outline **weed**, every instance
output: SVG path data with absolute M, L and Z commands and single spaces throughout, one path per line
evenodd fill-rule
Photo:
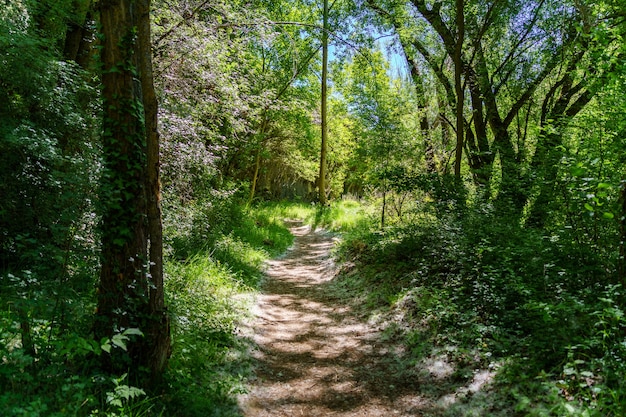
M 425 213 L 412 216 L 413 221 L 378 230 L 374 219 L 368 226 L 346 233 L 339 252 L 349 268 L 344 268 L 335 285 L 364 300 L 364 314 L 393 316 L 394 329 L 391 333 L 401 338 L 417 362 L 443 350 L 461 376 L 465 370 L 480 369 L 498 370 L 496 380 L 489 392 L 448 408 L 445 415 L 482 415 L 477 410 L 491 410 L 490 415 L 513 413 L 528 415 L 625 415 L 626 387 L 623 382 L 626 341 L 623 337 L 625 325 L 621 288 L 609 285 L 603 268 L 611 267 L 597 251 L 587 250 L 564 230 L 548 237 L 503 218 L 495 218 L 488 211 L 466 209 L 462 217 L 442 210 L 437 217 Z

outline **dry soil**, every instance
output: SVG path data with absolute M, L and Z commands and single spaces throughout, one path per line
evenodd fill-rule
M 400 348 L 385 340 L 379 328 L 356 314 L 346 300 L 333 295 L 327 286 L 336 274 L 330 252 L 335 241 L 329 233 L 293 223 L 291 229 L 295 237 L 295 244 L 284 256 L 269 263 L 265 281 L 255 307 L 255 318 L 251 326 L 256 347 L 253 355 L 257 363 L 256 376 L 248 393 L 239 399 L 240 408 L 246 417 L 312 416 L 419 416 L 432 409 L 432 398 L 421 393 L 420 384 L 424 382 L 415 366 L 407 365 Z

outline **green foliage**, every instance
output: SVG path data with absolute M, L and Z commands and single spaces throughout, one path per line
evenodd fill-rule
M 567 347 L 567 360 L 563 366 L 557 386 L 562 391 L 564 399 L 562 403 L 563 408 L 575 407 L 581 412 L 590 415 L 622 415 L 626 410 L 626 388 L 623 378 L 626 367 L 623 360 L 626 354 L 626 341 L 624 334 L 626 323 L 623 306 L 618 300 L 623 299 L 621 286 L 612 286 L 607 288 L 595 304 L 589 308 L 590 319 L 583 330 L 586 336 L 580 343 Z
M 0 406 L 6 416 L 59 416 L 63 415 L 120 417 L 169 415 L 202 416 L 235 413 L 235 395 L 243 390 L 245 379 L 250 373 L 247 355 L 248 343 L 238 327 L 247 316 L 251 296 L 254 292 L 265 260 L 281 253 L 292 243 L 292 237 L 280 221 L 287 214 L 296 217 L 313 209 L 293 208 L 287 205 L 252 208 L 243 211 L 233 195 L 228 198 L 223 195 L 212 206 L 215 212 L 205 209 L 204 213 L 191 215 L 189 206 L 177 214 L 169 213 L 166 218 L 180 223 L 168 223 L 166 229 L 174 236 L 177 247 L 165 263 L 167 303 L 172 320 L 173 353 L 168 371 L 161 386 L 163 394 L 158 396 L 142 387 L 135 386 L 123 376 L 111 378 L 100 375 L 97 370 L 100 357 L 125 349 L 129 338 L 142 336 L 140 329 L 125 329 L 109 338 L 97 341 L 90 336 L 91 317 L 89 313 L 94 309 L 93 294 L 82 289 L 81 294 L 56 292 L 58 297 L 49 300 L 43 295 L 54 294 L 53 286 L 33 271 L 2 275 L 3 308 L 0 312 L 0 356 L 4 359 L 0 371 Z M 201 226 L 200 221 L 220 221 L 220 227 L 203 229 L 209 233 L 203 243 L 185 224 L 190 221 L 185 216 L 196 219 L 195 227 Z
M 293 238 L 281 221 L 288 212 L 296 216 L 300 209 L 292 210 L 287 206 L 264 205 L 245 209 L 233 193 L 216 198 L 213 202 L 206 200 L 204 206 L 180 207 L 178 212 L 166 214 L 166 229 L 172 240 L 171 255 L 165 265 L 167 302 L 172 319 L 173 352 L 165 379 L 168 388 L 164 397 L 156 400 L 156 405 L 165 407 L 165 415 L 172 412 L 182 416 L 235 415 L 235 395 L 244 391 L 245 378 L 250 374 L 248 353 L 249 343 L 239 327 L 247 317 L 252 296 L 257 288 L 265 260 L 284 252 L 291 243 Z M 217 227 L 209 227 L 208 221 L 217 221 Z
M 129 401 L 140 396 L 145 395 L 145 392 L 141 389 L 135 387 L 131 387 L 126 385 L 120 385 L 120 380 L 123 380 L 127 375 L 123 375 L 120 379 L 115 379 L 114 381 L 116 386 L 113 392 L 107 392 L 107 403 L 115 407 L 120 407 L 118 408 L 123 409 L 124 403 Z
M 317 104 L 319 99 L 317 10 L 311 2 L 201 2 L 192 7 L 186 2 L 153 1 L 155 70 L 159 98 L 168 303 L 174 334 L 174 356 L 160 391 L 148 392 L 122 377 L 103 377 L 96 369 L 101 358 L 125 349 L 129 338 L 140 337 L 140 329 L 122 329 L 110 338 L 95 341 L 91 335 L 99 264 L 96 204 L 121 207 L 134 190 L 104 192 L 95 185 L 104 171 L 101 144 L 110 132 L 100 132 L 97 75 L 61 57 L 70 28 L 82 24 L 89 0 L 10 0 L 0 6 L 0 390 L 0 414 L 10 416 L 113 415 L 216 415 L 234 412 L 234 394 L 241 391 L 247 374 L 245 337 L 236 329 L 247 308 L 243 300 L 258 284 L 264 260 L 282 253 L 292 242 L 282 218 L 302 219 L 310 225 L 344 233 L 340 256 L 349 261 L 336 288 L 361 298 L 365 314 L 376 314 L 390 307 L 403 314 L 396 328 L 417 360 L 444 351 L 458 366 L 461 381 L 471 369 L 492 365 L 499 375 L 492 405 L 523 415 L 623 415 L 626 398 L 624 383 L 624 299 L 616 272 L 624 215 L 618 194 L 625 177 L 624 27 L 618 2 L 496 2 L 488 20 L 481 2 L 466 2 L 468 68 L 487 71 L 476 96 L 485 108 L 472 101 L 470 76 L 466 77 L 467 158 L 462 185 L 447 174 L 451 152 L 450 103 L 443 85 L 450 75 L 445 48 L 434 28 L 396 2 L 377 2 L 401 19 L 399 36 L 421 40 L 406 50 L 416 63 L 422 85 L 394 77 L 381 48 L 371 44 L 334 66 L 330 119 L 329 181 L 334 202 L 330 207 L 270 202 L 244 207 L 258 154 L 260 163 L 257 188 L 259 199 L 309 198 L 316 182 L 319 142 Z M 335 39 L 358 27 L 349 44 L 364 40 L 375 21 L 365 12 L 332 32 Z M 509 217 L 507 202 L 491 205 L 499 196 L 520 196 L 519 215 Z M 366 208 L 351 200 L 337 201 L 343 193 L 369 198 L 375 204 Z M 336 2 L 333 25 L 353 9 L 351 4 Z M 439 2 L 444 23 L 452 25 L 453 3 Z M 510 108 L 515 110 L 502 131 L 492 129 Z M 384 198 L 388 220 L 384 229 L 376 226 Z M 422 163 L 430 145 L 436 174 Z M 127 225 L 114 224 L 109 231 L 120 237 L 128 233 Z M 135 119 L 142 111 L 135 101 L 126 103 Z M 478 126 L 489 116 L 485 137 L 478 137 Z M 338 44 L 336 59 L 349 57 Z M 305 25 L 276 25 L 277 21 L 301 22 Z M 136 167 L 138 158 L 122 161 Z M 486 23 L 479 37 L 478 22 Z
M 88 74 L 74 63 L 61 60 L 59 49 L 65 36 L 67 18 L 74 15 L 70 1 L 53 1 L 29 2 L 16 1 L 2 6 L 0 13 L 0 112 L 0 285 L 0 355 L 3 359 L 0 375 L 0 408 L 6 416 L 50 416 L 86 413 L 96 404 L 94 383 L 88 375 L 100 348 L 89 336 L 89 312 L 93 311 L 93 288 L 97 265 L 93 190 L 99 170 L 96 140 L 95 91 Z
M 415 167 L 414 161 L 418 157 L 416 151 L 418 149 L 413 98 L 406 83 L 399 79 L 392 79 L 388 73 L 389 67 L 380 50 L 362 49 L 349 61 L 344 63 L 337 77 L 337 90 L 342 95 L 346 112 L 349 116 L 344 117 L 352 130 L 353 149 L 350 156 L 345 158 L 350 171 L 346 174 L 346 183 L 363 182 L 381 192 L 387 192 L 391 185 L 389 179 L 391 172 Z M 362 183 L 355 191 L 361 195 L 364 187 Z
M 356 231 L 366 224 L 368 213 L 362 204 L 352 199 L 347 198 L 339 201 L 333 201 L 328 207 L 322 207 L 317 205 L 301 203 L 295 203 L 287 201 L 273 202 L 264 202 L 254 207 L 253 212 L 258 217 L 275 220 L 282 219 L 301 221 L 315 228 L 324 228 L 334 232 L 348 233 L 352 231 Z M 293 238 L 289 235 L 289 242 Z
M 141 393 L 141 389 L 120 384 L 124 377 L 107 380 L 98 373 L 97 366 L 100 356 L 109 354 L 112 349 L 126 349 L 126 342 L 130 337 L 142 334 L 138 329 L 127 329 L 109 339 L 95 341 L 79 321 L 86 319 L 75 313 L 70 313 L 76 318 L 74 330 L 59 329 L 55 323 L 39 317 L 46 316 L 39 310 L 41 303 L 36 300 L 28 303 L 9 303 L 9 309 L 0 315 L 0 354 L 3 358 L 3 366 L 0 370 L 0 385 L 3 389 L 0 398 L 0 405 L 5 416 L 25 416 L 104 415 L 98 410 L 108 410 L 105 416 L 120 416 L 143 415 L 129 410 L 145 409 L 146 404 L 137 405 L 132 399 Z M 111 388 L 111 381 L 115 388 L 104 396 L 99 395 Z M 60 317 L 53 317 L 63 325 L 67 325 Z
M 88 229 L 94 225 L 89 218 L 92 204 L 87 190 L 93 189 L 98 171 L 94 143 L 90 140 L 94 134 L 95 123 L 89 107 L 85 108 L 85 102 L 94 92 L 83 80 L 84 74 L 72 64 L 58 61 L 44 54 L 29 58 L 27 50 L 2 61 L 8 68 L 0 69 L 0 73 L 21 71 L 29 63 L 45 66 L 35 79 L 8 79 L 0 85 L 0 97 L 14 104 L 0 109 L 0 171 L 3 200 L 0 204 L 0 257 L 5 267 L 29 269 L 51 266 L 49 262 L 41 262 L 41 247 L 45 244 L 52 259 L 63 258 L 66 250 L 75 245 L 74 236 L 87 231 L 81 238 L 90 240 Z M 63 263 L 54 262 L 58 269 Z M 29 91 L 35 87 L 42 91 Z
M 156 404 L 154 399 L 146 397 L 146 393 L 143 389 L 128 385 L 122 382 L 128 379 L 126 373 L 119 377 L 115 377 L 111 379 L 112 385 L 109 390 L 105 394 L 105 400 L 103 405 L 99 408 L 91 411 L 89 417 L 103 416 L 110 417 L 137 417 L 160 416 L 164 414 L 155 410 Z
M 161 113 L 160 118 L 164 155 L 164 187 L 183 200 L 195 198 L 217 184 L 210 177 L 224 175 L 237 181 L 258 179 L 256 190 L 261 197 L 281 198 L 296 195 L 303 197 L 315 180 L 315 158 L 319 136 L 312 117 L 319 95 L 312 86 L 318 83 L 312 72 L 316 58 L 314 38 L 304 34 L 309 30 L 306 26 L 268 24 L 269 20 L 288 21 L 308 21 L 312 18 L 309 8 L 290 3 L 256 4 L 203 2 L 192 16 L 187 16 L 187 6 L 156 1 L 155 34 L 161 59 L 155 60 L 156 72 L 164 75 L 156 79 L 161 95 Z M 223 31 L 220 25 L 224 22 L 247 22 L 241 27 L 234 25 Z M 186 25 L 170 26 L 170 22 L 185 21 Z M 260 170 L 255 172 L 258 157 Z
M 183 262 L 172 261 L 166 265 L 168 302 L 172 316 L 173 353 L 170 363 L 171 371 L 165 376 L 170 388 L 165 399 L 168 409 L 175 410 L 182 416 L 217 415 L 221 410 L 233 407 L 233 395 L 243 389 L 243 376 L 247 374 L 244 343 L 240 338 L 236 326 L 245 313 L 245 304 L 233 302 L 234 296 L 250 290 L 241 281 L 240 277 L 233 273 L 228 266 L 212 259 L 207 251 Z
M 606 271 L 614 268 L 613 260 L 595 248 L 594 241 L 581 242 L 576 237 L 578 232 L 569 227 L 547 235 L 533 229 L 525 229 L 508 219 L 496 217 L 488 207 L 475 207 L 458 216 L 453 209 L 421 212 L 412 222 L 389 227 L 382 232 L 372 224 L 345 235 L 340 250 L 341 257 L 349 263 L 334 286 L 362 299 L 363 314 L 376 316 L 394 311 L 395 325 L 389 330 L 401 336 L 417 361 L 444 353 L 460 375 L 472 369 L 489 368 L 498 370 L 497 382 L 487 397 L 478 397 L 465 405 L 472 407 L 501 407 L 532 415 L 622 415 L 624 399 L 622 352 L 624 324 L 621 288 L 613 286 L 611 276 Z M 450 415 L 456 415 L 451 407 Z

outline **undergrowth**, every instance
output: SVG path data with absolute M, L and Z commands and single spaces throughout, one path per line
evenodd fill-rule
M 172 328 L 173 352 L 166 378 L 168 384 L 165 396 L 159 401 L 165 405 L 167 412 L 177 416 L 223 416 L 237 415 L 236 395 L 245 391 L 245 380 L 250 376 L 250 360 L 247 354 L 251 342 L 238 330 L 238 324 L 245 319 L 262 274 L 264 262 L 283 253 L 292 243 L 293 237 L 282 220 L 301 221 L 314 227 L 323 227 L 337 231 L 341 228 L 355 227 L 362 216 L 360 205 L 347 201 L 325 208 L 304 204 L 268 202 L 247 208 L 237 205 L 213 203 L 211 210 L 204 208 L 189 212 L 184 219 L 171 223 L 167 231 L 170 255 L 166 267 L 166 292 L 173 321 Z M 212 228 L 203 222 L 217 218 L 223 219 L 224 223 Z
M 380 230 L 374 220 L 368 228 L 361 227 L 345 234 L 339 253 L 343 261 L 342 272 L 334 284 L 337 289 L 360 299 L 362 314 L 395 319 L 388 322 L 389 337 L 400 338 L 419 364 L 433 357 L 443 357 L 455 365 L 454 378 L 461 378 L 469 386 L 478 369 L 492 374 L 494 381 L 489 387 L 463 399 L 441 407 L 440 414 L 454 416 L 477 415 L 510 415 L 558 416 L 567 415 L 616 416 L 626 414 L 626 388 L 624 380 L 626 349 L 624 308 L 622 289 L 614 280 L 605 254 L 584 247 L 568 228 L 545 234 L 481 212 L 468 210 L 462 217 L 455 214 L 433 216 L 426 211 L 416 216 L 410 224 L 400 224 Z
M 95 308 L 94 277 L 98 276 L 94 253 L 69 252 L 73 257 L 60 257 L 60 262 L 66 262 L 66 270 L 59 273 L 43 263 L 41 267 L 2 273 L 0 283 L 3 304 L 0 313 L 0 415 L 9 417 L 66 416 L 106 416 L 111 417 L 236 415 L 235 395 L 243 390 L 245 379 L 249 373 L 247 356 L 248 342 L 236 327 L 247 314 L 251 296 L 257 288 L 265 260 L 283 253 L 292 243 L 292 236 L 282 222 L 280 209 L 259 208 L 243 209 L 235 196 L 224 193 L 207 200 L 165 210 L 165 230 L 166 249 L 165 270 L 166 302 L 171 319 L 172 355 L 163 381 L 150 391 L 135 386 L 125 375 L 107 376 L 99 371 L 99 357 L 115 349 L 124 349 L 127 339 L 141 335 L 138 329 L 129 329 L 109 340 L 95 341 L 91 333 L 92 314 Z M 77 244 L 93 242 L 95 236 L 86 231 Z
M 0 385 L 0 406 L 6 416 L 238 416 L 236 400 L 251 374 L 250 341 L 237 327 L 246 317 L 261 278 L 265 260 L 282 254 L 292 243 L 292 237 L 282 219 L 296 219 L 343 234 L 337 254 L 342 262 L 341 272 L 330 289 L 355 300 L 361 314 L 387 321 L 384 337 L 400 340 L 406 348 L 411 362 L 405 366 L 423 366 L 428 360 L 439 358 L 453 365 L 449 387 L 468 387 L 479 372 L 489 373 L 491 382 L 475 392 L 466 390 L 454 401 L 441 404 L 436 415 L 626 416 L 626 364 L 626 324 L 623 289 L 614 280 L 611 261 L 599 247 L 590 248 L 567 227 L 544 233 L 468 208 L 463 214 L 425 211 L 411 214 L 412 221 L 380 229 L 376 215 L 354 201 L 341 201 L 329 207 L 283 203 L 264 203 L 247 209 L 234 198 L 214 198 L 209 204 L 198 202 L 166 212 L 166 294 L 172 329 L 172 355 L 165 377 L 157 390 L 145 391 L 121 375 L 111 378 L 98 374 L 96 363 L 108 350 L 123 348 L 125 338 L 134 337 L 132 329 L 100 344 L 91 339 L 89 313 L 94 307 L 93 293 L 86 292 L 84 278 L 94 271 L 79 263 L 60 280 L 69 290 L 62 294 L 54 291 L 59 282 L 42 280 L 38 269 L 4 274 L 1 290 L 14 294 L 0 313 Z M 434 385 L 424 392 L 436 402 L 443 393 Z M 71 321 L 75 324 L 71 329 L 62 324 Z M 58 294 L 51 299 L 39 294 Z
M 168 415 L 185 416 L 237 416 L 236 395 L 245 391 L 245 381 L 250 375 L 250 360 L 247 353 L 251 343 L 237 326 L 245 320 L 262 275 L 265 261 L 282 253 L 291 245 L 293 238 L 282 221 L 285 216 L 284 210 L 277 207 L 254 207 L 246 209 L 236 203 L 226 202 L 220 206 L 214 202 L 210 210 L 205 207 L 188 213 L 184 219 L 173 222 L 167 230 L 170 255 L 166 264 L 166 300 L 172 316 L 172 353 L 166 378 L 165 394 L 159 401 L 165 405 Z M 204 222 L 216 219 L 222 219 L 218 228 Z
M 258 216 L 265 216 L 271 218 L 291 219 L 298 220 L 315 228 L 323 228 L 335 232 L 340 232 L 345 233 L 349 231 L 368 227 L 369 222 L 369 218 L 371 214 L 369 208 L 354 200 L 348 199 L 337 201 L 328 206 L 321 206 L 312 204 L 300 203 L 295 203 L 286 201 L 280 202 L 265 202 L 258 205 L 254 209 Z

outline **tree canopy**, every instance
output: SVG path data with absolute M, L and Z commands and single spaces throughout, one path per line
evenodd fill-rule
M 425 289 L 421 269 L 441 279 L 437 292 L 474 300 L 475 318 L 485 326 L 502 326 L 523 338 L 534 337 L 538 329 L 520 324 L 506 311 L 531 311 L 547 323 L 580 301 L 591 315 L 609 297 L 616 311 L 625 309 L 622 286 L 626 285 L 626 99 L 626 5 L 620 0 L 335 0 L 259 1 L 183 0 L 11 0 L 0 7 L 0 359 L 10 371 L 0 371 L 0 406 L 22 416 L 17 394 L 22 384 L 42 381 L 26 397 L 40 415 L 69 401 L 74 415 L 94 415 L 103 392 L 123 385 L 157 391 L 167 385 L 168 363 L 193 321 L 179 297 L 192 288 L 171 273 L 205 249 L 244 278 L 252 266 L 232 259 L 233 253 L 247 253 L 237 236 L 250 208 L 281 200 L 325 206 L 351 198 L 370 208 L 369 224 L 346 245 L 357 260 L 366 253 L 412 268 L 401 276 L 420 276 L 406 286 Z M 603 386 L 592 395 L 566 386 L 567 375 L 544 362 L 530 373 L 552 376 L 558 395 L 601 409 L 624 410 L 625 388 L 615 377 L 622 369 L 591 336 L 566 348 L 565 335 L 554 360 L 562 364 L 585 356 L 606 358 L 584 372 L 598 372 L 603 363 L 609 371 L 588 378 L 587 387 Z M 84 408 L 67 393 L 80 386 L 83 377 L 91 380 Z M 615 312 L 615 323 L 597 319 L 623 345 L 623 319 Z M 46 402 L 36 397 L 74 375 L 76 379 Z M 432 260 L 419 259 L 412 249 L 427 250 L 430 237 L 438 235 Z M 249 229 L 270 227 L 257 219 Z M 260 243 L 270 248 L 275 241 L 265 236 Z M 103 374 L 109 387 L 97 385 Z

